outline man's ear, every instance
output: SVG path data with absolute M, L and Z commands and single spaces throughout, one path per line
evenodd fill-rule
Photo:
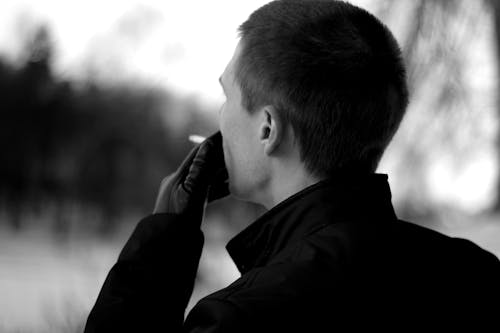
M 281 143 L 284 134 L 283 132 L 284 128 L 283 123 L 276 110 L 273 106 L 268 105 L 262 108 L 263 116 L 260 127 L 259 132 L 259 137 L 261 142 L 264 146 L 264 151 L 268 156 L 272 153 L 278 148 Z

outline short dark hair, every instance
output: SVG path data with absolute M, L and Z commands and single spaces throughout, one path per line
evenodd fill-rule
M 238 29 L 242 47 L 234 79 L 242 91 L 242 106 L 251 113 L 263 105 L 273 105 L 282 119 L 291 125 L 299 144 L 301 160 L 312 175 L 324 177 L 340 169 L 357 169 L 370 172 L 375 171 L 384 151 L 400 124 L 408 103 L 408 90 L 406 82 L 406 74 L 399 46 L 388 28 L 373 15 L 360 8 L 345 2 L 331 0 L 309 1 L 279 0 L 269 3 L 256 10 Z

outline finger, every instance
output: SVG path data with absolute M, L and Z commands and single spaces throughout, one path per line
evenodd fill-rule
M 184 179 L 187 175 L 189 171 L 189 169 L 192 164 L 195 157 L 198 152 L 201 145 L 200 143 L 193 148 L 191 150 L 185 158 L 181 163 L 182 164 L 178 167 L 177 172 L 178 173 L 181 180 L 182 182 Z
M 193 193 L 198 192 L 208 187 L 208 176 L 211 171 L 210 165 L 208 161 L 210 153 L 212 147 L 212 143 L 206 140 L 201 143 L 199 148 L 194 157 L 186 175 L 185 179 L 183 183 L 184 188 L 189 194 Z
M 188 193 L 193 193 L 197 191 L 203 191 L 207 190 L 209 183 L 213 182 L 214 178 L 219 170 L 225 170 L 224 158 L 222 144 L 222 136 L 220 131 L 218 131 L 202 142 L 194 158 L 187 174 L 183 185 Z M 223 182 L 227 177 L 227 171 L 222 179 L 218 181 Z
M 210 162 L 214 164 L 216 169 L 225 168 L 224 156 L 222 139 L 222 135 L 220 131 L 217 131 L 217 132 L 208 138 L 206 139 L 213 143 L 213 155 L 211 158 Z

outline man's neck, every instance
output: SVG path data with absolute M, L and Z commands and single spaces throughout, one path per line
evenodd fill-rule
M 260 203 L 268 210 L 272 208 L 287 198 L 309 186 L 313 185 L 321 180 L 309 175 L 301 168 L 297 168 L 293 170 L 286 170 L 282 169 L 278 172 L 276 172 L 269 182 L 265 194 L 261 197 L 266 199 Z

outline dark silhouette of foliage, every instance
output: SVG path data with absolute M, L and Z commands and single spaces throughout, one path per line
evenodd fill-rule
M 11 222 L 16 228 L 22 227 L 20 215 L 26 203 L 40 210 L 47 199 L 61 203 L 73 201 L 99 208 L 103 213 L 101 224 L 104 231 L 110 231 L 120 215 L 132 211 L 144 214 L 151 211 L 160 181 L 175 168 L 192 146 L 186 139 L 191 131 L 206 135 L 215 128 L 208 119 L 202 117 L 196 104 L 191 101 L 180 100 L 163 90 L 129 84 L 106 86 L 92 82 L 82 84 L 60 80 L 52 74 L 52 45 L 48 29 L 42 26 L 35 34 L 33 40 L 26 45 L 26 62 L 17 69 L 0 60 L 0 148 L 2 152 L 2 167 L 0 173 L 0 200 L 10 212 Z M 181 106 L 185 114 L 180 115 L 187 118 L 182 129 L 169 124 L 169 115 Z M 68 227 L 68 221 L 62 217 L 55 221 L 56 230 L 63 231 Z

